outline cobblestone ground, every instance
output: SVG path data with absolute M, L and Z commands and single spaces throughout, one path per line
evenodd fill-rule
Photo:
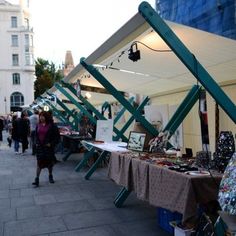
M 135 195 L 131 195 L 125 203 L 123 208 L 118 209 L 114 206 L 113 201 L 116 195 L 121 188 L 107 178 L 107 168 L 99 168 L 89 180 L 84 180 L 85 169 L 78 173 L 73 170 L 80 159 L 79 155 L 74 154 L 65 162 L 61 162 L 55 165 L 54 172 L 55 183 L 51 185 L 48 181 L 48 174 L 46 170 L 43 170 L 40 178 L 40 188 L 35 188 L 31 185 L 35 176 L 36 162 L 35 157 L 31 155 L 31 149 L 27 150 L 27 154 L 23 156 L 15 154 L 12 147 L 7 146 L 6 139 L 7 135 L 4 131 L 4 140 L 0 146 L 0 235 L 7 236 L 29 236 L 33 235 L 56 236 L 73 236 L 77 235 L 86 236 L 113 236 L 132 235 L 139 236 L 143 235 L 148 236 L 163 236 L 170 235 L 157 227 L 156 213 L 156 209 L 142 201 L 136 199 Z M 57 158 L 61 160 L 63 154 L 57 154 Z

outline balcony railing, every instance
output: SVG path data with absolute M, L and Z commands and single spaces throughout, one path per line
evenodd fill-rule
M 30 32 L 33 33 L 33 27 L 27 26 L 20 26 L 19 29 L 20 27 L 20 31 Z

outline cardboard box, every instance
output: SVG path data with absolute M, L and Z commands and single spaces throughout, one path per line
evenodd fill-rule
M 170 222 L 174 221 L 181 221 L 182 219 L 182 214 L 181 214 L 177 212 L 172 212 L 166 209 L 159 207 L 157 207 L 157 214 L 158 226 L 165 230 L 166 231 L 172 234 L 174 233 L 174 228 L 170 223 Z
M 193 230 L 191 229 L 183 229 L 177 226 L 175 226 L 174 229 L 174 236 L 190 236 L 193 232 Z
M 171 223 L 170 221 L 170 225 L 174 228 L 174 236 L 191 236 L 192 234 L 192 233 L 196 232 L 192 229 L 184 229 L 178 226 L 178 223 L 180 223 L 176 221 L 172 221 Z

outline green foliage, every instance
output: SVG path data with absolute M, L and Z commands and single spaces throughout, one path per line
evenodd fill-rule
M 57 69 L 54 63 L 52 61 L 51 63 L 47 60 L 45 60 L 41 58 L 37 58 L 36 62 L 35 63 L 35 70 L 36 80 L 34 84 L 35 94 L 34 93 L 35 97 L 36 98 L 41 95 L 46 91 L 52 87 L 54 83 L 60 81 L 63 77 L 61 70 Z

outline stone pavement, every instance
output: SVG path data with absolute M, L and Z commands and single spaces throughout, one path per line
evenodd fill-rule
M 107 178 L 107 168 L 99 168 L 89 180 L 83 179 L 86 169 L 78 173 L 73 171 L 79 159 L 79 155 L 74 155 L 65 162 L 61 162 L 55 165 L 54 172 L 55 184 L 48 183 L 48 174 L 46 169 L 42 171 L 41 175 L 39 188 L 34 188 L 31 184 L 35 176 L 36 162 L 35 157 L 30 154 L 31 150 L 24 156 L 15 154 L 13 148 L 9 148 L 6 143 L 6 135 L 4 132 L 4 140 L 0 147 L 0 236 L 29 236 L 33 235 L 42 236 L 104 236 L 133 236 L 131 235 L 139 236 L 143 235 L 148 236 L 167 236 L 169 234 L 157 227 L 156 208 L 151 206 L 144 202 L 137 199 L 134 194 L 131 194 L 122 208 L 118 209 L 114 206 L 113 201 L 116 195 L 121 188 Z M 56 154 L 59 161 L 62 157 L 62 154 Z

